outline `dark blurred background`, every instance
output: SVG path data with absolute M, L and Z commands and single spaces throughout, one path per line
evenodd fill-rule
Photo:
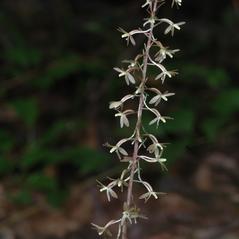
M 108 109 L 108 101 L 117 100 L 134 89 L 128 88 L 111 68 L 121 65 L 121 60 L 133 58 L 142 47 L 144 40 L 139 38 L 135 48 L 126 46 L 117 29 L 120 26 L 127 30 L 141 26 L 143 20 L 147 15 L 141 8 L 143 1 L 77 0 L 0 0 L 0 70 L 1 74 L 0 101 L 0 239 L 22 238 L 26 239 L 37 238 L 97 238 L 96 233 L 90 229 L 90 222 L 96 221 L 103 225 L 111 217 L 116 217 L 123 202 L 123 198 L 108 205 L 104 196 L 99 194 L 96 187 L 95 178 L 102 179 L 106 176 L 116 177 L 121 168 L 118 160 L 110 155 L 102 145 L 107 141 L 114 143 L 120 138 L 130 134 L 129 129 L 119 129 L 119 122 L 114 119 L 114 113 Z M 182 8 L 178 11 L 169 7 L 169 2 L 159 11 L 159 16 L 187 22 L 182 31 L 176 34 L 174 38 L 166 37 L 160 32 L 162 41 L 173 48 L 180 48 L 181 51 L 174 60 L 166 62 L 169 69 L 178 69 L 180 73 L 178 79 L 169 80 L 162 88 L 171 92 L 176 92 L 176 96 L 161 107 L 162 114 L 171 116 L 175 119 L 157 129 L 149 128 L 151 132 L 170 144 L 167 148 L 165 155 L 168 159 L 169 172 L 162 174 L 159 168 L 144 168 L 144 175 L 160 190 L 169 194 L 156 202 L 152 201 L 142 209 L 150 219 L 132 230 L 130 238 L 171 239 L 189 238 L 204 239 L 239 239 L 239 191 L 238 160 L 239 126 L 238 122 L 239 110 L 239 0 L 191 1 L 185 0 Z M 145 117 L 144 122 L 150 120 Z

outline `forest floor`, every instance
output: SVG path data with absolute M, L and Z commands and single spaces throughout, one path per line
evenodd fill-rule
M 214 152 L 216 153 L 210 153 L 190 176 L 181 175 L 173 171 L 166 176 L 159 177 L 154 172 L 149 178 L 154 181 L 155 186 L 168 194 L 163 196 L 157 201 L 151 200 L 145 205 L 142 201 L 140 204 L 142 211 L 150 219 L 133 226 L 130 232 L 130 238 L 135 239 L 229 239 L 239 239 L 239 166 L 236 158 L 228 156 L 222 153 Z M 61 239 L 94 239 L 98 237 L 95 231 L 91 229 L 90 223 L 93 221 L 102 225 L 111 219 L 117 218 L 120 212 L 120 207 L 124 202 L 115 200 L 109 204 L 105 199 L 105 195 L 99 193 L 95 185 L 95 180 L 89 182 L 76 184 L 71 187 L 69 198 L 62 209 L 54 209 L 41 200 L 32 207 L 21 208 L 12 206 L 9 202 L 5 201 L 2 194 L 0 212 L 1 216 L 0 231 L 0 238 L 3 239 Z M 135 189 L 136 193 L 141 193 L 139 189 Z

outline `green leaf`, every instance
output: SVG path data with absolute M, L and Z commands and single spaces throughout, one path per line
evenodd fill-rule
M 42 75 L 38 76 L 37 77 L 32 83 L 33 85 L 41 88 L 46 89 L 50 87 L 58 80 L 64 79 L 66 77 L 76 72 L 80 69 L 80 64 L 81 62 L 79 57 L 80 56 L 72 54 L 74 55 L 68 55 L 58 59 L 51 63 L 45 70 Z
M 218 97 L 212 102 L 212 106 L 211 106 L 214 112 L 220 115 L 224 115 L 229 117 L 230 115 L 234 113 L 239 112 L 239 88 L 230 88 L 232 89 L 228 89 L 220 93 Z
M 103 153 L 97 150 L 85 147 L 74 147 L 58 150 L 60 149 L 53 149 L 36 147 L 32 147 L 25 153 L 21 160 L 21 167 L 25 169 L 31 168 L 39 164 L 48 165 L 59 164 L 63 162 L 67 162 L 79 168 L 80 172 L 84 174 L 89 173 L 94 171 L 98 171 L 103 170 L 106 166 L 110 164 L 109 157 Z
M 7 152 L 11 150 L 14 146 L 15 142 L 15 140 L 6 130 L 0 129 L 0 152 Z
M 221 130 L 221 129 L 227 120 L 225 118 L 221 117 L 217 117 L 213 118 L 209 118 L 204 121 L 201 126 L 203 132 L 206 137 L 206 139 L 210 142 L 214 141 L 218 135 L 218 134 Z
M 14 166 L 13 162 L 8 159 L 7 159 L 0 155 L 0 175 L 6 175 L 8 174 L 13 170 Z
M 31 168 L 31 167 L 36 165 L 36 164 L 41 162 L 42 160 L 42 156 L 41 158 L 42 153 L 41 149 L 33 146 L 29 149 L 23 154 L 21 159 L 20 162 L 20 166 L 24 169 Z
M 224 86 L 228 84 L 227 83 L 231 80 L 230 79 L 227 73 L 224 69 L 215 69 L 211 71 L 208 74 L 208 82 L 209 86 L 211 86 L 213 88 L 219 88 Z
M 55 190 L 58 186 L 56 179 L 52 177 L 47 176 L 40 172 L 36 172 L 38 173 L 34 173 L 28 176 L 25 183 L 26 187 L 31 190 L 37 190 L 41 191 L 46 192 L 53 190 Z
M 54 207 L 58 207 L 57 208 L 61 207 L 64 202 L 66 199 L 68 195 L 68 192 L 64 190 L 55 189 L 50 191 L 46 194 L 48 202 Z
M 10 195 L 10 200 L 17 204 L 24 205 L 24 206 L 28 205 L 32 203 L 32 196 L 30 191 L 24 189 L 19 191 L 13 195 Z
M 52 142 L 57 141 L 57 140 L 61 135 L 63 133 L 66 131 L 67 131 L 67 122 L 63 121 L 58 121 L 60 122 L 55 122 L 50 128 L 45 131 L 38 142 L 40 144 L 47 144 Z
M 226 86 L 230 81 L 230 78 L 225 70 L 220 68 L 210 68 L 206 66 L 202 65 L 188 64 L 184 64 L 182 68 L 182 74 L 186 80 L 191 82 L 192 77 L 193 79 L 197 79 L 196 83 L 195 80 L 193 81 L 194 85 L 195 83 L 202 84 L 200 83 L 206 84 L 213 88 L 218 88 Z
M 192 138 L 185 138 L 173 142 L 166 147 L 163 157 L 167 159 L 168 163 L 168 167 L 181 157 L 185 154 L 187 147 L 188 146 L 189 146 L 192 140 L 190 139 Z
M 89 32 L 95 34 L 101 34 L 104 30 L 104 25 L 101 23 L 97 21 L 87 21 L 83 26 L 84 29 Z
M 39 164 L 44 165 L 55 163 L 63 160 L 64 158 L 64 156 L 61 151 L 57 150 L 54 150 L 47 148 L 35 146 L 32 146 L 24 153 L 20 162 L 21 167 L 24 169 L 28 169 L 33 167 Z
M 95 171 L 99 171 L 103 170 L 106 166 L 110 164 L 109 156 L 97 150 L 86 147 L 83 147 L 78 149 L 74 152 L 73 150 L 71 157 L 72 157 L 72 161 L 79 169 L 82 174 L 86 174 Z M 74 155 L 75 153 L 75 156 L 72 156 Z
M 172 116 L 173 120 L 169 120 L 166 124 L 162 125 L 161 129 L 165 131 L 166 133 L 183 134 L 188 133 L 192 133 L 194 129 L 195 121 L 195 115 L 192 109 L 183 109 L 173 113 Z
M 42 59 L 42 54 L 38 49 L 34 48 L 26 47 L 22 45 L 14 47 L 10 48 L 7 48 L 5 52 L 5 59 L 10 62 L 20 66 L 23 67 L 27 67 L 38 64 Z
M 31 98 L 27 99 L 18 99 L 10 103 L 14 108 L 18 116 L 24 121 L 27 126 L 32 126 L 35 124 L 39 114 L 39 111 L 37 103 L 35 99 L 34 98 Z

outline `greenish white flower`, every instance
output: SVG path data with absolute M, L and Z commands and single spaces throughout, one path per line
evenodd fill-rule
M 146 1 L 142 6 L 143 9 L 144 7 L 152 5 L 152 0 L 146 0 Z
M 119 158 L 121 158 L 120 155 L 120 154 L 124 156 L 128 156 L 128 154 L 126 150 L 125 150 L 121 147 L 116 145 L 115 147 L 114 145 L 110 151 L 110 153 L 116 152 L 116 154 L 117 154 Z
M 119 179 L 117 179 L 117 186 L 121 188 L 121 191 L 123 191 L 123 186 L 126 186 L 127 188 L 128 184 L 127 181 L 128 181 L 130 177 L 126 178 L 125 177 L 126 173 L 128 173 L 128 169 L 124 169 L 126 170 L 123 170 Z
M 175 23 L 168 19 L 164 18 L 158 20 L 160 21 L 158 22 L 163 23 L 167 23 L 168 25 L 169 26 L 165 29 L 164 33 L 165 35 L 171 32 L 172 37 L 173 36 L 176 28 L 176 30 L 179 30 L 182 28 L 180 26 L 185 24 L 185 22 L 181 22 Z
M 181 50 L 177 49 L 171 50 L 166 47 L 162 47 L 159 51 L 155 56 L 156 58 L 154 59 L 160 63 L 162 63 L 167 57 L 167 56 L 171 58 L 173 58 L 173 55 L 179 51 Z
M 159 155 L 156 157 L 155 158 L 142 155 L 143 156 L 140 156 L 138 157 L 145 161 L 151 163 L 157 163 L 157 162 L 161 164 L 167 161 L 167 159 L 165 158 L 161 158 L 161 156 Z
M 114 101 L 110 102 L 109 108 L 112 109 L 117 109 L 121 106 L 122 106 L 123 103 L 130 99 L 134 98 L 136 96 L 134 95 L 130 94 L 125 96 L 119 101 Z
M 162 82 L 163 84 L 166 78 L 167 77 L 172 78 L 172 74 L 171 74 L 172 72 L 167 70 L 162 64 L 158 63 L 157 63 L 153 60 L 152 59 L 150 56 L 149 59 L 152 65 L 157 66 L 161 71 L 161 73 L 160 74 L 156 76 L 155 80 L 156 80 L 160 79 Z
M 160 156 L 163 152 L 164 148 L 164 144 L 158 142 L 157 138 L 152 134 L 146 134 L 145 136 L 151 140 L 152 142 L 153 143 L 149 145 L 147 149 L 147 150 L 150 154 L 154 154 L 156 158 L 157 157 Z
M 127 43 L 128 46 L 129 44 L 130 43 L 135 46 L 136 44 L 136 43 L 133 36 L 136 34 L 140 34 L 142 33 L 144 34 L 150 31 L 150 29 L 146 30 L 140 30 L 142 29 L 135 30 L 131 30 L 133 31 L 128 32 L 121 28 L 119 28 L 119 31 L 123 33 L 121 37 L 126 39 Z
M 109 108 L 111 109 L 115 109 L 119 108 L 122 104 L 122 102 L 120 101 L 114 101 L 110 102 L 110 104 Z
M 127 42 L 127 45 L 129 45 L 130 41 L 132 45 L 136 45 L 136 43 L 133 37 L 133 34 L 129 33 L 131 32 L 126 32 L 124 29 L 120 28 L 119 27 L 119 31 L 123 33 L 122 36 L 122 38 L 125 38 Z
M 123 148 L 122 148 L 121 144 L 122 145 L 126 142 L 130 140 L 128 139 L 121 139 L 115 146 L 109 145 L 107 146 L 111 148 L 110 153 L 111 153 L 115 152 L 117 155 L 119 159 L 121 159 L 121 155 L 124 156 L 128 156 L 128 155 L 127 151 Z
M 136 95 L 129 94 L 125 96 L 121 99 L 121 103 L 122 101 L 123 103 L 130 99 L 134 98 L 135 96 Z
M 121 112 L 116 114 L 115 113 L 115 117 L 120 117 L 120 127 L 123 128 L 124 126 L 129 127 L 129 121 L 125 113 L 124 115 L 124 112 Z
M 116 115 L 115 113 L 115 117 L 120 117 L 120 127 L 123 128 L 124 126 L 129 127 L 129 119 L 128 121 L 127 115 L 134 113 L 134 111 L 132 110 L 125 110 L 127 111 L 117 113 Z
M 117 199 L 118 197 L 115 191 L 112 189 L 115 185 L 115 183 L 112 184 L 111 182 L 108 186 L 107 184 L 107 186 L 98 181 L 98 182 L 100 186 L 101 187 L 100 192 L 104 192 L 105 190 L 107 197 L 108 201 L 111 201 L 111 197 Z
M 105 227 L 97 225 L 93 223 L 91 224 L 93 227 L 97 232 L 99 236 L 103 236 L 101 235 L 106 234 L 108 236 L 112 236 L 112 233 Z
M 161 101 L 162 98 L 164 101 L 168 101 L 168 97 L 175 95 L 175 93 L 167 93 L 169 92 L 162 93 L 159 91 L 157 95 L 152 98 L 149 103 L 150 104 L 154 104 L 156 107 Z
M 124 75 L 125 80 L 127 85 L 131 84 L 129 83 L 135 84 L 136 82 L 133 76 L 129 71 L 129 68 L 128 70 L 124 70 L 116 67 L 113 69 L 118 72 L 119 72 L 119 77 L 123 77 Z
M 158 110 L 154 109 L 150 109 L 152 110 L 150 111 L 154 113 L 156 117 L 151 121 L 150 120 L 149 125 L 152 125 L 156 123 L 157 127 L 158 127 L 160 122 L 166 123 L 166 117 L 161 116 L 161 115 Z
M 158 199 L 158 195 L 164 195 L 166 194 L 162 193 L 151 191 L 147 191 L 149 192 L 143 194 L 138 198 L 141 199 L 145 200 L 145 204 L 151 197 L 155 197 L 153 198 Z
M 176 4 L 177 7 L 180 7 L 182 4 L 182 0 L 172 0 L 172 7 Z
M 112 233 L 110 232 L 108 228 L 111 226 L 120 222 L 120 220 L 113 220 L 109 221 L 105 226 L 100 226 L 93 223 L 90 224 L 94 227 L 93 228 L 97 230 L 98 234 L 98 235 L 102 236 L 100 235 L 104 235 L 108 237 L 112 237 Z
M 142 54 L 138 54 L 135 58 L 136 59 L 130 60 L 125 60 L 121 62 L 129 64 L 128 67 L 130 70 L 137 70 L 141 68 L 141 66 L 139 62 L 139 59 L 143 57 L 143 56 Z
M 160 155 L 160 153 L 163 149 L 163 146 L 159 143 L 152 143 L 149 147 L 148 145 L 147 151 L 150 153 L 155 155 L 156 156 Z

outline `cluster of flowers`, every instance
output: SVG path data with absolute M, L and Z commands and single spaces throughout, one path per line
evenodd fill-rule
M 143 50 L 134 60 L 122 61 L 128 65 L 124 68 L 114 68 L 118 73 L 120 78 L 124 79 L 127 85 L 136 85 L 136 90 L 131 94 L 124 96 L 121 100 L 110 102 L 109 108 L 116 111 L 115 117 L 119 118 L 121 128 L 130 126 L 130 122 L 129 118 L 132 114 L 137 116 L 137 122 L 134 131 L 130 137 L 122 139 L 115 145 L 106 144 L 110 149 L 110 153 L 116 153 L 120 161 L 128 163 L 128 167 L 123 170 L 119 178 L 111 180 L 109 184 L 105 185 L 99 182 L 100 192 L 105 192 L 109 202 L 113 198 L 118 198 L 115 188 L 119 187 L 123 193 L 124 188 L 128 188 L 128 200 L 124 205 L 122 215 L 119 219 L 110 221 L 104 226 L 100 226 L 92 224 L 97 231 L 99 235 L 107 234 L 111 235 L 109 228 L 114 225 L 118 224 L 118 232 L 117 239 L 124 238 L 123 233 L 125 225 L 136 223 L 138 218 L 146 218 L 140 214 L 140 210 L 132 203 L 132 184 L 136 183 L 141 185 L 145 188 L 146 192 L 138 198 L 147 201 L 152 197 L 156 199 L 163 193 L 155 192 L 150 184 L 142 179 L 140 162 L 145 161 L 149 163 L 159 163 L 163 169 L 166 169 L 165 163 L 166 159 L 162 157 L 165 146 L 165 144 L 160 142 L 154 135 L 147 132 L 143 126 L 142 121 L 142 113 L 145 111 L 152 113 L 153 117 L 149 124 L 158 127 L 161 122 L 164 123 L 171 117 L 163 116 L 156 107 L 163 101 L 168 101 L 168 98 L 174 95 L 174 93 L 166 92 L 162 92 L 156 88 L 147 87 L 147 69 L 150 67 L 155 67 L 159 69 L 159 73 L 155 78 L 156 82 L 158 79 L 163 84 L 167 78 L 171 78 L 178 73 L 175 71 L 167 70 L 163 64 L 166 58 L 172 58 L 180 49 L 170 49 L 162 44 L 154 35 L 154 29 L 161 24 L 166 24 L 164 34 L 170 34 L 173 36 L 176 30 L 180 30 L 182 25 L 186 22 L 181 22 L 175 23 L 168 19 L 164 18 L 157 18 L 156 14 L 159 7 L 164 4 L 164 0 L 147 0 L 142 7 L 147 8 L 150 13 L 150 17 L 146 19 L 143 25 L 143 30 L 141 28 L 127 32 L 121 28 L 119 29 L 122 33 L 122 38 L 126 40 L 128 44 L 136 45 L 135 35 L 141 34 L 145 36 L 147 41 Z M 137 110 L 129 109 L 125 109 L 125 103 L 134 99 L 139 99 L 139 105 Z M 134 145 L 134 151 L 133 156 L 130 156 L 126 149 L 128 145 Z M 172 0 L 172 6 L 180 7 L 183 0 Z M 139 153 L 144 150 L 146 152 L 145 155 Z

